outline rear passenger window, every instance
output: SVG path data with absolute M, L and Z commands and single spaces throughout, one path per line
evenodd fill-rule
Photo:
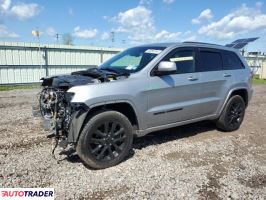
M 195 54 L 194 50 L 176 50 L 178 51 L 174 51 L 169 57 L 168 55 L 166 59 L 163 60 L 168 61 L 175 62 L 177 67 L 177 72 L 178 74 L 187 73 L 193 73 L 195 70 Z
M 220 53 L 215 51 L 202 50 L 199 52 L 200 60 L 200 71 L 217 71 L 222 70 L 222 57 Z
M 229 70 L 240 69 L 244 68 L 244 65 L 243 64 L 237 55 L 233 52 L 228 51 L 224 51 L 224 70 Z

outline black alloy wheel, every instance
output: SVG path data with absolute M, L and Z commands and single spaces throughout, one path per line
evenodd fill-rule
M 126 145 L 126 139 L 127 135 L 125 133 L 125 128 L 120 124 L 116 121 L 107 121 L 103 122 L 99 125 L 91 136 L 89 140 L 89 149 L 94 157 L 98 160 L 103 161 L 107 161 L 113 159 L 119 155 L 124 149 Z
M 242 123 L 242 122 L 244 118 L 246 106 L 244 101 L 242 97 L 238 95 L 234 95 L 236 96 L 232 96 L 228 101 L 219 118 L 216 122 L 217 127 L 222 130 L 225 131 L 233 131 L 238 129 Z
M 126 116 L 119 112 L 110 110 L 105 110 L 97 113 L 88 120 L 82 131 L 76 147 L 77 152 L 81 159 L 90 167 L 96 169 L 101 169 L 113 166 L 119 164 L 128 154 L 132 146 L 133 136 L 132 130 L 132 126 L 130 122 Z
M 234 127 L 236 126 L 241 122 L 244 115 L 244 112 L 245 108 L 241 101 L 235 101 L 229 106 L 228 110 L 226 118 L 225 118 L 229 126 Z

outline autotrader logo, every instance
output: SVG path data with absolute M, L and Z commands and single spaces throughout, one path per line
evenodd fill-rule
M 54 200 L 54 188 L 0 188 L 1 198 L 0 199 L 3 200 L 1 199 L 6 200 L 4 199 L 12 200 L 19 199 L 24 200 L 28 199 L 33 200 L 37 199 L 40 200 Z

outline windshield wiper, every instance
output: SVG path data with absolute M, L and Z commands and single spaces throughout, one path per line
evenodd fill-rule
M 122 73 L 121 72 L 112 68 L 108 68 L 110 67 L 106 68 L 105 68 L 101 70 L 105 70 L 117 73 L 118 74 Z
M 103 70 L 105 70 L 110 71 L 122 76 L 122 75 L 127 76 L 128 76 L 131 74 L 127 72 L 124 72 L 117 70 L 113 68 L 108 68 L 110 67 L 102 69 Z

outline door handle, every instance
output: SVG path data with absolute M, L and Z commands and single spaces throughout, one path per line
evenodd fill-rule
M 192 77 L 188 77 L 189 82 L 190 81 L 195 81 L 199 79 L 196 77 L 190 76 Z
M 231 74 L 225 73 L 222 75 L 225 77 L 231 77 Z

